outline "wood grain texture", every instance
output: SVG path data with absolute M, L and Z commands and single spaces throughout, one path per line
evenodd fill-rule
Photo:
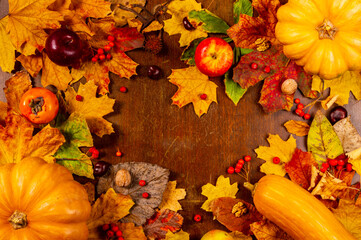
M 172 104 L 171 98 L 178 88 L 169 83 L 166 77 L 170 75 L 172 69 L 183 68 L 187 66 L 179 60 L 183 49 L 178 45 L 179 36 L 169 36 L 164 32 L 164 50 L 156 56 L 142 50 L 135 50 L 127 54 L 140 65 L 137 70 L 138 75 L 129 79 L 121 79 L 113 74 L 111 76 L 110 97 L 116 99 L 115 112 L 105 117 L 114 124 L 115 133 L 101 139 L 95 136 L 95 146 L 100 149 L 101 159 L 113 163 L 133 161 L 143 161 L 157 164 L 171 170 L 171 180 L 177 180 L 177 186 L 187 190 L 187 198 L 181 202 L 184 210 L 179 212 L 185 217 L 183 230 L 189 232 L 192 240 L 199 239 L 206 232 L 214 228 L 226 230 L 223 226 L 213 219 L 212 215 L 203 211 L 199 208 L 206 199 L 201 193 L 201 186 L 209 182 L 214 184 L 218 176 L 226 173 L 227 167 L 235 164 L 238 159 L 246 155 L 252 155 L 252 170 L 251 181 L 255 182 L 262 176 L 259 172 L 259 165 L 264 161 L 257 159 L 253 150 L 260 145 L 268 146 L 266 140 L 268 133 L 279 134 L 284 140 L 289 136 L 283 125 L 287 120 L 302 120 L 291 112 L 282 111 L 272 114 L 265 114 L 258 103 L 262 82 L 250 88 L 238 105 L 234 105 L 224 92 L 225 88 L 221 78 L 212 78 L 217 85 L 218 104 L 213 103 L 210 107 L 209 112 L 198 119 L 191 104 L 181 109 Z M 232 0 L 201 0 L 203 6 L 226 21 L 229 25 L 233 25 Z M 361 104 L 352 100 L 346 107 L 351 115 L 352 121 L 361 133 Z M 159 65 L 163 71 L 164 77 L 159 80 L 152 80 L 146 77 L 146 70 L 149 65 Z M 241 186 L 237 197 L 251 201 L 251 194 Z M 149 0 L 147 5 L 148 9 L 164 1 L 158 0 Z M 10 74 L 0 73 L 0 85 L 2 86 Z M 194 214 L 199 214 L 203 217 L 201 223 L 194 223 L 193 218 Z M 238 181 L 242 185 L 242 179 L 236 175 L 231 175 L 232 182 Z M 128 93 L 121 93 L 118 89 L 122 86 L 128 87 Z M 118 149 L 125 154 L 122 158 L 116 157 L 115 153 Z M 297 138 L 298 144 L 304 146 L 306 138 Z M 310 99 L 304 99 L 298 91 L 296 96 L 301 98 L 304 103 L 309 103 Z M 2 0 L 0 10 L 6 3 Z M 3 92 L 0 98 L 4 99 Z

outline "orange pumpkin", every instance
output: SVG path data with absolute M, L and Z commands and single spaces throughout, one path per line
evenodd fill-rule
M 72 175 L 67 169 L 60 165 L 56 164 L 50 164 L 39 158 L 26 158 L 19 163 L 2 165 L 0 169 L 0 239 L 13 240 L 58 240 L 62 239 L 71 240 L 84 240 L 88 238 L 88 230 L 86 222 L 90 215 L 91 208 L 86 191 L 78 182 L 74 181 Z

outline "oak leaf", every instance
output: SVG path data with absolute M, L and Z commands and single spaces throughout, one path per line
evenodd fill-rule
M 313 76 L 312 89 L 321 92 L 326 89 L 330 87 L 330 96 L 339 95 L 335 102 L 339 105 L 343 105 L 348 104 L 349 100 L 350 92 L 352 92 L 356 99 L 359 100 L 361 99 L 361 73 L 358 71 L 347 71 L 341 76 L 337 78 L 330 80 L 323 81 L 316 75 Z
M 318 166 L 316 162 L 313 157 L 312 153 L 308 152 L 304 152 L 300 149 L 296 149 L 292 157 L 291 161 L 285 164 L 285 169 L 289 176 L 291 180 L 297 184 L 298 185 L 306 189 L 308 189 L 310 186 L 312 175 L 312 166 L 316 167 Z
M 11 40 L 10 36 L 6 30 L 6 28 L 8 21 L 8 16 L 3 17 L 5 18 L 0 19 L 0 52 L 1 50 L 0 59 L 0 67 L 3 72 L 10 72 L 14 69 L 15 63 L 15 48 L 12 43 Z
M 290 78 L 295 80 L 297 83 L 299 88 L 306 97 L 317 97 L 317 92 L 311 90 L 312 76 L 306 73 L 303 68 L 295 64 L 295 62 L 287 58 L 279 48 L 272 47 L 268 50 L 263 52 L 254 51 L 242 57 L 241 58 L 238 64 L 233 70 L 233 80 L 239 84 L 244 90 L 254 85 L 263 80 L 264 81 L 259 102 L 266 112 L 274 112 L 283 109 L 290 111 L 293 105 L 293 100 L 294 94 L 284 94 L 281 90 L 281 85 L 283 81 Z M 271 70 L 268 74 L 264 71 L 265 63 L 270 67 Z M 258 64 L 258 69 L 251 69 L 252 62 Z
M 262 146 L 258 147 L 255 151 L 257 153 L 257 157 L 266 161 L 266 162 L 261 165 L 260 170 L 266 174 L 273 174 L 283 176 L 287 173 L 286 172 L 284 165 L 290 161 L 291 161 L 293 155 L 296 149 L 296 139 L 291 135 L 287 141 L 282 140 L 279 135 L 274 135 L 270 134 L 267 140 L 269 143 L 270 147 Z M 273 158 L 277 156 L 280 160 L 280 164 L 273 164 Z
M 254 222 L 261 221 L 263 217 L 256 209 L 253 205 L 242 200 L 229 197 L 222 197 L 216 199 L 212 201 L 211 206 L 214 217 L 216 219 L 228 229 L 228 230 L 241 232 L 246 235 L 251 235 L 250 229 L 250 225 Z M 233 213 L 233 209 L 236 204 L 242 204 L 245 208 L 245 213 L 237 216 Z
M 63 16 L 59 12 L 49 10 L 46 8 L 56 0 L 17 0 L 15 1 L 9 1 L 9 6 L 8 23 L 6 28 L 10 35 L 11 40 L 17 51 L 22 53 L 25 55 L 30 55 L 34 54 L 36 49 L 42 51 L 45 45 L 45 42 L 48 35 L 43 29 L 56 29 L 61 27 L 60 23 L 63 19 Z
M 177 212 L 178 210 L 182 210 L 182 206 L 180 205 L 178 201 L 184 199 L 186 195 L 186 193 L 185 189 L 176 189 L 176 186 L 177 182 L 175 181 L 169 181 L 165 190 L 163 194 L 163 196 L 161 204 L 159 206 L 160 209 L 168 209 Z
M 317 111 L 311 124 L 307 140 L 307 145 L 308 151 L 312 153 L 317 163 L 320 165 L 324 162 L 326 162 L 327 158 L 332 159 L 337 157 L 342 154 L 343 154 L 343 150 L 341 142 L 334 130 L 331 124 L 326 117 L 322 113 L 321 111 Z
M 186 29 L 183 24 L 183 20 L 185 17 L 189 17 L 189 12 L 193 10 L 202 10 L 201 4 L 196 2 L 195 0 L 174 0 L 168 5 L 167 12 L 172 15 L 172 18 L 164 21 L 164 30 L 170 35 L 182 34 L 179 41 L 180 47 L 188 46 L 194 39 L 201 38 L 209 36 L 203 29 L 202 27 L 198 26 L 194 30 L 190 31 Z
M 293 238 L 275 224 L 270 221 L 266 219 L 255 223 L 251 224 L 251 230 L 254 234 L 257 239 L 268 240 L 293 240 Z
M 43 58 L 41 54 L 37 54 L 39 55 L 31 55 L 29 56 L 21 55 L 16 58 L 32 77 L 36 77 L 37 75 L 43 67 Z
M 106 193 L 101 195 L 96 201 L 92 207 L 91 211 L 90 218 L 87 223 L 89 231 L 89 238 L 93 238 L 99 236 L 98 227 L 107 224 L 116 222 L 128 214 L 130 209 L 134 203 L 131 198 L 131 197 L 120 194 L 115 192 L 111 187 Z
M 44 67 L 43 65 L 41 80 L 41 85 L 45 87 L 49 85 L 53 85 L 58 89 L 63 91 L 66 90 L 72 80 L 72 76 L 71 75 L 68 67 L 58 65 L 51 61 L 47 55 L 48 54 L 43 54 L 43 61 Z
M 200 207 L 206 211 L 212 211 L 211 202 L 216 199 L 222 197 L 226 197 L 235 198 L 236 193 L 238 192 L 238 188 L 237 183 L 230 184 L 230 179 L 226 178 L 222 175 L 218 177 L 218 178 L 215 186 L 209 183 L 205 184 L 207 185 L 202 186 L 202 193 L 200 193 L 208 198 L 203 204 L 203 205 Z
M 168 231 L 175 232 L 181 229 L 181 227 L 183 223 L 183 218 L 180 214 L 175 212 L 168 209 L 164 209 L 164 210 L 157 211 L 155 215 L 150 219 L 147 222 L 143 229 L 147 237 L 149 238 L 164 239 Z
M 279 43 L 275 36 L 275 28 L 277 21 L 276 13 L 278 9 L 281 5 L 279 0 L 255 0 L 251 2 L 253 7 L 257 12 L 259 17 L 253 17 L 246 14 L 241 14 L 239 17 L 238 23 L 234 25 L 227 31 L 228 35 L 232 38 L 235 43 L 237 47 L 252 49 L 257 48 L 256 41 L 258 39 L 264 39 L 271 42 L 273 44 L 277 44 Z
M 85 118 L 89 127 L 90 131 L 101 137 L 106 134 L 110 134 L 114 132 L 113 128 L 111 123 L 102 117 L 112 112 L 113 112 L 113 106 L 115 102 L 115 99 L 108 98 L 108 96 L 102 96 L 98 98 L 96 96 L 97 87 L 92 80 L 84 84 L 80 84 L 79 88 L 77 92 L 70 86 L 65 93 L 65 99 L 67 103 L 67 111 L 71 114 L 75 112 L 81 116 Z M 83 97 L 83 101 L 77 101 L 76 98 L 77 94 Z
M 361 207 L 356 205 L 352 202 L 345 200 L 341 199 L 339 205 L 336 209 L 331 209 L 335 216 L 344 226 L 356 239 L 361 239 L 361 217 L 360 219 L 361 211 Z
M 84 18 L 90 17 L 95 18 L 103 18 L 107 16 L 107 15 L 111 13 L 111 11 L 110 7 L 111 3 L 107 1 L 103 0 L 72 0 L 73 10 L 73 11 Z
M 183 231 L 184 230 L 180 230 L 179 232 L 174 233 L 170 231 L 168 231 L 165 237 L 165 240 L 189 240 L 190 238 L 189 234 L 188 233 Z
M 288 132 L 297 136 L 304 136 L 308 135 L 309 130 L 310 126 L 305 122 L 301 121 L 289 120 L 284 125 Z
M 202 115 L 208 111 L 209 105 L 213 102 L 217 102 L 216 90 L 217 86 L 214 82 L 210 81 L 208 77 L 200 72 L 196 66 L 183 69 L 172 69 L 172 74 L 167 78 L 171 79 L 168 81 L 178 86 L 178 90 L 172 98 L 174 104 L 181 108 L 182 107 L 190 103 L 193 103 L 195 113 L 200 117 Z M 206 94 L 206 99 L 201 99 L 200 95 Z

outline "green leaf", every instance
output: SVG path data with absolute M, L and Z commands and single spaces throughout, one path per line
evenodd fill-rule
M 252 17 L 253 16 L 253 12 L 252 3 L 248 0 L 237 0 L 233 5 L 233 11 L 235 24 L 238 23 L 240 14 L 244 14 L 248 15 Z
M 66 143 L 62 145 L 56 153 L 54 157 L 57 159 L 57 163 L 61 164 L 67 168 L 73 173 L 80 176 L 85 176 L 89 178 L 94 178 L 93 175 L 92 163 L 89 157 L 80 151 L 78 147 L 89 147 L 93 146 L 93 140 L 89 129 L 85 119 L 77 115 L 73 114 L 58 128 L 60 130 L 66 139 Z
M 227 72 L 225 75 L 224 84 L 225 82 L 225 91 L 227 95 L 233 102 L 236 106 L 247 90 L 248 89 L 242 89 L 244 88 L 240 87 L 238 83 L 234 82 L 230 76 L 230 72 Z
M 309 130 L 308 137 L 307 141 L 308 151 L 312 153 L 315 159 L 319 165 L 327 161 L 327 158 L 333 159 L 340 155 L 344 152 L 341 142 L 334 130 L 331 124 L 325 116 L 319 110 L 315 115 Z
M 194 58 L 196 49 L 200 42 L 204 40 L 206 38 L 200 38 L 192 41 L 191 43 L 183 52 L 180 59 L 183 61 L 185 61 L 186 64 L 195 66 L 195 62 Z
M 196 21 L 195 25 L 199 26 L 200 24 L 204 31 L 208 33 L 218 33 L 227 34 L 227 30 L 229 27 L 227 23 L 223 20 L 217 16 L 207 10 L 199 10 L 201 11 L 191 10 L 193 11 L 189 12 L 189 16 L 190 20 Z

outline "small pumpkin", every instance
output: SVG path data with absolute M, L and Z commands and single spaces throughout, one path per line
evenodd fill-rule
M 361 5 L 359 1 L 351 0 L 319 0 L 315 1 L 311 0 L 289 0 L 286 4 L 280 7 L 277 12 L 278 22 L 275 29 L 275 33 L 277 38 L 283 45 L 284 54 L 291 59 L 294 59 L 298 65 L 304 66 L 305 71 L 311 74 L 318 75 L 324 79 L 332 79 L 340 76 L 346 71 L 361 70 Z
M 255 188 L 253 198 L 256 209 L 265 217 L 277 225 L 296 240 L 356 240 L 335 217 L 331 211 L 320 201 L 300 186 L 289 180 L 283 177 L 275 175 L 266 175 L 260 179 Z
M 91 208 L 86 191 L 78 182 L 74 181 L 71 173 L 63 166 L 56 164 L 50 164 L 39 158 L 27 158 L 16 164 L 13 163 L 0 166 L 0 236 L 4 236 L 8 240 L 30 240 L 51 239 L 58 240 L 62 239 L 71 240 L 84 240 L 88 238 L 88 234 L 87 221 L 90 215 Z

